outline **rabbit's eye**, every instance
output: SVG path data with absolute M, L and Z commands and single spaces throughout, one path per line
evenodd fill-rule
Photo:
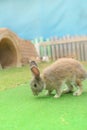
M 34 84 L 34 87 L 37 87 L 37 84 Z

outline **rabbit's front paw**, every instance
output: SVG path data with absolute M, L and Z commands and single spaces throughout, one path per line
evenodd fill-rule
M 53 91 L 47 90 L 45 94 L 47 96 L 51 95 L 51 92 Z
M 78 90 L 74 92 L 73 95 L 74 96 L 79 96 L 83 93 L 79 90 Z

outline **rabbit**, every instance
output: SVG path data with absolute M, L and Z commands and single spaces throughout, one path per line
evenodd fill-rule
M 72 92 L 74 96 L 78 96 L 81 95 L 83 90 L 82 89 L 82 81 L 86 79 L 87 77 L 87 73 L 83 66 L 80 62 L 80 61 L 70 58 L 61 58 L 59 59 L 49 66 L 43 70 L 42 74 L 40 74 L 40 71 L 35 61 L 31 61 L 30 64 L 30 69 L 33 75 L 33 77 L 30 84 L 32 91 L 34 95 L 38 95 L 43 89 L 46 89 L 47 91 L 47 95 L 50 95 L 54 89 L 56 92 L 56 93 L 54 97 L 57 98 L 58 98 L 64 93 Z M 62 90 L 62 85 L 65 84 L 67 85 L 67 89 L 66 90 Z M 77 89 L 74 92 L 73 91 L 73 89 L 74 85 Z

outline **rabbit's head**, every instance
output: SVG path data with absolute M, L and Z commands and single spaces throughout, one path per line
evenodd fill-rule
M 44 87 L 44 83 L 40 76 L 40 72 L 37 65 L 35 61 L 31 61 L 30 63 L 30 67 L 31 71 L 32 72 L 34 77 L 33 78 L 31 81 L 30 85 L 31 87 L 31 89 L 34 95 L 38 95 L 43 89 Z

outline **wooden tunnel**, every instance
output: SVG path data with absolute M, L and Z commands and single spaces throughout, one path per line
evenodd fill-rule
M 3 68 L 15 66 L 21 66 L 25 64 L 27 64 L 30 59 L 35 58 L 37 57 L 37 53 L 35 48 L 33 44 L 30 41 L 21 39 L 14 33 L 8 29 L 6 28 L 1 28 L 0 31 L 0 66 Z

